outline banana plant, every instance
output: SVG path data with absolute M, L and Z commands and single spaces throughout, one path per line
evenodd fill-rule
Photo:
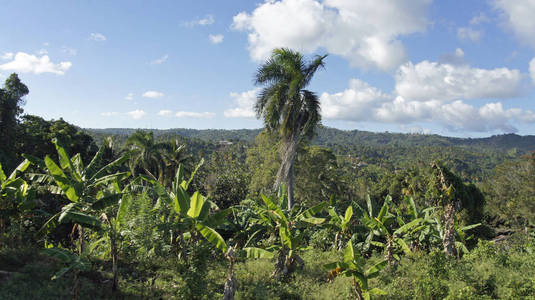
M 118 180 L 110 185 L 108 189 L 103 190 L 104 194 L 110 195 L 114 194 L 118 194 L 122 195 L 115 214 L 110 214 L 102 213 L 100 219 L 103 223 L 102 229 L 106 236 L 99 240 L 107 239 L 109 242 L 110 250 L 110 254 L 112 261 L 112 271 L 113 275 L 112 288 L 114 292 L 118 287 L 118 266 L 119 242 L 121 238 L 121 233 L 127 222 L 126 216 L 133 199 L 133 195 L 135 192 L 135 188 L 141 179 L 138 177 L 130 182 L 122 189 L 120 188 Z
M 179 235 L 182 242 L 183 250 L 183 258 L 186 258 L 184 244 L 184 237 L 189 236 L 193 233 L 199 233 L 209 242 L 224 253 L 226 253 L 228 249 L 226 242 L 214 228 L 225 222 L 226 218 L 233 210 L 229 209 L 221 210 L 214 214 L 210 214 L 210 209 L 217 209 L 217 206 L 197 191 L 190 195 L 188 189 L 193 177 L 203 162 L 202 160 L 188 180 L 184 179 L 185 175 L 183 166 L 179 165 L 172 185 L 171 190 L 167 190 L 158 180 L 145 175 L 140 175 L 140 177 L 151 185 L 158 198 L 155 208 L 159 209 L 163 204 L 172 207 L 172 213 L 168 216 L 169 222 L 174 223 L 176 231 Z
M 262 232 L 277 236 L 275 243 L 266 247 L 245 247 L 244 250 L 248 258 L 274 258 L 277 254 L 277 261 L 272 276 L 280 280 L 294 270 L 297 265 L 303 268 L 304 262 L 297 253 L 309 249 L 304 242 L 304 234 L 302 229 L 310 225 L 319 225 L 326 221 L 324 218 L 315 217 L 315 215 L 325 209 L 329 203 L 323 202 L 308 209 L 303 210 L 295 206 L 290 210 L 285 209 L 287 201 L 285 194 L 281 192 L 277 203 L 265 195 L 260 195 L 264 204 L 255 208 L 256 218 L 256 222 L 262 225 Z M 280 191 L 284 190 L 283 186 Z
M 0 236 L 4 231 L 6 220 L 11 217 L 16 215 L 23 216 L 20 212 L 30 209 L 35 205 L 32 190 L 26 181 L 22 178 L 18 176 L 27 169 L 30 164 L 29 160 L 25 160 L 8 176 L 6 176 L 0 163 Z
M 128 172 L 118 172 L 109 174 L 113 169 L 121 165 L 128 159 L 128 155 L 124 155 L 103 167 L 99 168 L 104 150 L 102 146 L 87 166 L 84 166 L 79 152 L 71 158 L 63 147 L 55 140 L 53 140 L 59 157 L 59 165 L 51 158 L 47 155 L 44 160 L 28 155 L 22 155 L 33 163 L 45 170 L 46 174 L 32 174 L 31 178 L 38 182 L 44 182 L 48 181 L 54 183 L 49 186 L 49 190 L 55 194 L 61 195 L 68 199 L 70 203 L 62 207 L 61 211 L 49 219 L 45 224 L 45 228 L 53 228 L 56 221 L 60 223 L 73 223 L 79 226 L 99 229 L 101 226 L 101 222 L 98 217 L 101 210 L 118 202 L 122 195 L 121 193 L 104 194 L 103 190 L 110 184 L 117 181 L 122 181 L 131 174 Z
M 344 215 L 338 214 L 333 206 L 328 207 L 328 212 L 331 217 L 328 225 L 336 230 L 335 240 L 333 244 L 333 248 L 340 250 L 343 248 L 344 240 L 350 240 L 352 236 L 350 225 L 352 224 L 353 218 L 352 220 L 353 214 L 353 208 L 350 204 L 346 209 L 346 210 Z
M 396 216 L 399 227 L 394 233 L 399 236 L 403 235 L 405 240 L 409 243 L 411 251 L 418 249 L 429 249 L 440 244 L 442 240 L 437 229 L 435 216 L 438 209 L 438 207 L 428 207 L 420 210 L 416 205 L 412 197 L 406 196 L 405 195 L 404 200 L 408 208 L 408 214 L 402 214 L 399 209 L 396 210 L 397 214 Z
M 344 257 L 343 261 L 335 262 L 324 265 L 324 268 L 330 271 L 328 278 L 328 282 L 332 282 L 336 276 L 353 277 L 353 290 L 354 298 L 361 300 L 365 299 L 369 300 L 372 295 L 386 295 L 386 292 L 377 288 L 369 288 L 369 280 L 378 276 L 380 272 L 388 262 L 386 260 L 380 261 L 366 270 L 364 269 L 365 261 L 354 248 L 351 240 L 347 245 L 344 251 Z
M 49 187 L 51 192 L 66 197 L 70 202 L 62 207 L 60 212 L 51 217 L 43 226 L 42 230 L 49 230 L 54 228 L 57 223 L 74 223 L 73 231 L 78 230 L 78 256 L 82 256 L 84 252 L 84 228 L 102 229 L 102 223 L 99 217 L 103 209 L 117 203 L 122 198 L 122 193 L 105 193 L 104 189 L 110 184 L 119 182 L 129 176 L 129 172 L 119 172 L 108 174 L 115 168 L 121 165 L 129 158 L 125 155 L 99 169 L 104 148 L 100 148 L 88 165 L 84 166 L 80 153 L 71 158 L 57 140 L 53 140 L 59 157 L 59 165 L 47 155 L 43 161 L 29 155 L 23 155 L 27 159 L 47 172 L 44 174 L 33 174 L 32 178 L 39 182 L 53 182 Z M 74 296 L 78 296 L 78 273 L 75 271 Z
M 482 223 L 473 224 L 465 226 L 462 226 L 457 222 L 454 223 L 455 239 L 455 244 L 456 254 L 459 258 L 461 255 L 469 253 L 469 251 L 465 244 L 474 237 L 466 232 L 480 226 Z M 435 219 L 436 229 L 441 239 L 444 239 L 445 231 L 445 227 L 441 221 L 437 216 Z
M 410 250 L 403 238 L 400 236 L 401 232 L 392 230 L 393 225 L 396 220 L 395 216 L 388 211 L 392 202 L 392 198 L 389 196 L 386 197 L 380 210 L 376 216 L 374 216 L 372 203 L 368 195 L 367 200 L 368 211 L 363 213 L 360 220 L 367 231 L 367 236 L 362 248 L 365 251 L 369 250 L 370 245 L 385 249 L 385 258 L 390 264 L 395 264 L 395 260 L 398 261 L 400 252 L 409 253 Z M 383 242 L 376 239 L 376 237 L 385 241 Z
M 65 274 L 72 270 L 81 271 L 89 271 L 91 268 L 91 264 L 87 258 L 74 254 L 67 250 L 62 248 L 55 247 L 49 243 L 41 252 L 53 258 L 62 263 L 63 267 L 51 277 L 51 280 L 55 280 L 61 278 Z

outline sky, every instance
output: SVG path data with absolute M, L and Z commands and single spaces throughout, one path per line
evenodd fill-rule
M 0 0 L 0 82 L 15 72 L 30 89 L 24 111 L 48 119 L 62 119 L 85 128 L 213 128 L 230 129 L 263 127 L 252 109 L 260 87 L 254 85 L 253 76 L 274 48 L 285 47 L 302 52 L 308 60 L 327 53 L 325 69 L 318 70 L 308 89 L 314 91 L 321 101 L 323 125 L 342 129 L 433 134 L 466 137 L 479 137 L 507 133 L 535 135 L 535 17 L 535 0 L 297 0 L 265 1 L 243 0 L 153 1 L 131 0 L 126 1 L 66 0 L 46 1 Z

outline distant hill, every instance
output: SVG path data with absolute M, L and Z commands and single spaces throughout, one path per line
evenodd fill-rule
M 348 131 L 325 127 L 319 127 L 317 137 L 313 140 L 313 144 L 329 146 L 339 145 L 356 145 L 373 147 L 387 145 L 396 145 L 404 147 L 416 147 L 420 146 L 484 148 L 502 151 L 508 151 L 516 149 L 520 153 L 535 151 L 535 135 L 530 135 L 522 136 L 515 134 L 510 134 L 496 135 L 484 138 L 466 138 L 446 137 L 438 135 L 392 133 L 377 133 L 365 131 L 354 130 Z M 188 138 L 199 139 L 208 142 L 233 141 L 241 141 L 252 142 L 257 135 L 261 132 L 261 129 L 241 129 L 237 130 L 207 129 L 203 130 L 178 128 L 176 129 L 153 129 L 154 135 L 160 137 L 178 135 Z M 111 128 L 109 129 L 84 129 L 90 134 L 97 138 L 108 135 L 123 136 L 130 135 L 138 129 L 122 128 Z

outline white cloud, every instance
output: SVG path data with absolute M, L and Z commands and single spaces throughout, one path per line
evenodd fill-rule
M 102 115 L 100 116 L 108 117 L 117 116 L 120 114 L 117 112 L 104 112 L 100 114 Z
M 159 98 L 164 96 L 164 93 L 156 91 L 150 90 L 146 92 L 141 96 L 148 98 Z
M 60 51 L 63 53 L 64 53 L 71 56 L 76 56 L 77 54 L 77 49 L 70 47 L 66 46 L 62 46 Z
M 464 102 L 464 100 L 514 97 L 520 93 L 522 88 L 521 82 L 522 76 L 519 71 L 502 68 L 489 70 L 474 68 L 464 65 L 458 66 L 425 61 L 415 64 L 407 63 L 399 68 L 396 77 L 396 88 L 392 94 L 385 93 L 379 89 L 357 79 L 352 79 L 345 91 L 333 94 L 323 93 L 320 98 L 322 110 L 322 115 L 325 119 L 361 122 L 376 122 L 397 124 L 405 128 L 412 128 L 420 122 L 432 122 L 453 131 L 488 132 L 516 132 L 515 122 L 535 123 L 535 113 L 517 108 L 505 109 L 501 102 L 486 103 L 479 108 Z M 457 49 L 456 54 L 461 57 L 463 50 Z
M 131 111 L 126 113 L 128 116 L 135 120 L 137 120 L 143 118 L 146 114 L 146 112 L 138 109 L 138 110 Z
M 170 116 L 172 113 L 172 111 L 170 110 L 160 110 L 158 113 L 159 116 Z
M 472 68 L 467 65 L 462 65 L 458 66 L 449 64 L 440 64 L 435 62 L 423 61 L 415 65 L 410 62 L 403 65 L 398 69 L 396 76 L 396 90 L 397 94 L 407 99 L 422 101 L 434 99 L 443 100 L 466 99 L 497 98 L 508 98 L 517 96 L 521 93 L 522 85 L 522 76 L 519 70 L 504 68 L 488 69 Z
M 41 49 L 36 52 L 38 55 L 46 55 L 48 54 L 48 50 L 44 49 Z
M 188 27 L 201 26 L 205 26 L 213 24 L 215 21 L 214 16 L 209 14 L 203 18 L 186 22 L 183 23 L 184 26 Z
M 224 36 L 221 34 L 214 35 L 210 34 L 209 37 L 210 42 L 214 44 L 219 44 L 219 43 L 223 42 Z
M 168 58 L 169 57 L 168 54 L 166 54 L 161 57 L 152 61 L 151 64 L 161 64 L 165 62 Z
M 135 93 L 128 93 L 127 96 L 126 95 L 124 99 L 127 100 L 133 100 L 134 94 Z
M 232 92 L 230 93 L 230 97 L 234 98 L 234 100 L 236 107 L 230 109 L 224 110 L 224 116 L 230 118 L 255 118 L 256 114 L 254 111 L 254 105 L 256 101 L 258 93 L 260 89 L 255 89 L 240 93 Z
M 13 71 L 23 73 L 32 73 L 36 74 L 47 73 L 52 73 L 62 75 L 72 66 L 72 63 L 68 61 L 54 64 L 46 54 L 40 57 L 22 52 L 19 52 L 15 55 L 13 60 L 7 63 L 0 65 L 0 70 L 9 71 Z
M 391 99 L 391 96 L 384 93 L 378 89 L 369 85 L 369 84 L 358 79 L 351 79 L 349 83 L 349 88 L 342 92 L 333 94 L 323 93 L 320 97 L 322 112 L 322 116 L 327 119 L 334 119 L 354 121 L 360 121 L 368 119 L 373 114 L 375 109 L 382 103 Z
M 475 16 L 469 21 L 470 25 L 477 25 L 485 23 L 489 23 L 491 20 L 485 13 L 481 12 L 480 13 L 480 14 L 476 16 Z
M 0 54 L 0 59 L 5 60 L 9 60 L 13 58 L 14 54 L 11 52 L 7 52 L 5 53 L 1 55 Z
M 474 29 L 469 27 L 460 27 L 462 28 L 458 28 L 457 35 L 459 39 L 464 40 L 470 40 L 474 42 L 476 42 L 480 41 L 480 40 L 483 35 L 483 31 Z
M 531 77 L 532 80 L 535 85 L 535 57 L 530 61 L 529 66 L 529 70 Z
M 428 24 L 426 17 L 426 11 L 432 0 L 386 0 L 382 1 L 366 0 L 357 1 L 351 0 L 291 0 L 275 1 L 271 0 L 263 3 L 250 13 L 242 12 L 234 16 L 232 29 L 248 32 L 249 49 L 251 58 L 257 61 L 263 60 L 270 55 L 272 49 L 280 47 L 288 47 L 307 53 L 311 53 L 323 48 L 329 52 L 346 58 L 353 66 L 364 67 L 377 67 L 384 70 L 394 69 L 406 60 L 405 48 L 399 38 L 402 36 L 424 31 Z
M 176 112 L 175 116 L 180 118 L 184 117 L 182 118 L 213 118 L 215 115 L 215 113 L 209 112 L 196 112 L 178 111 L 180 112 Z
M 106 41 L 107 39 L 103 34 L 99 33 L 91 33 L 89 37 L 89 40 L 98 41 Z
M 535 1 L 531 0 L 493 0 L 492 2 L 495 9 L 501 12 L 503 21 L 506 27 L 510 28 L 514 32 L 518 39 L 527 44 L 535 48 L 535 39 L 533 38 L 535 35 L 535 18 L 533 17 L 535 14 Z
M 391 103 L 385 104 L 377 110 L 376 121 L 404 124 L 409 124 L 415 122 L 435 122 L 452 131 L 490 132 L 495 131 L 510 133 L 518 131 L 512 123 L 517 122 L 533 123 L 535 120 L 531 111 L 524 111 L 518 108 L 504 109 L 500 102 L 488 103 L 479 108 L 473 106 L 465 103 L 461 100 L 444 103 L 435 100 L 422 102 L 418 101 L 408 101 L 399 96 Z
M 212 15 L 208 15 L 204 18 L 199 20 L 198 23 L 200 25 L 210 25 L 214 23 L 215 21 L 213 16 Z

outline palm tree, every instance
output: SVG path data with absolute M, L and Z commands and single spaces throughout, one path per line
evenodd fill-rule
M 170 149 L 170 143 L 155 142 L 152 132 L 146 132 L 138 130 L 129 137 L 124 146 L 131 151 L 130 162 L 130 166 L 131 172 L 134 176 L 138 174 L 137 170 L 142 169 L 147 175 L 152 177 L 161 181 L 164 173 L 164 152 Z
M 293 192 L 293 165 L 299 142 L 305 138 L 310 138 L 314 133 L 316 127 L 321 120 L 319 99 L 315 93 L 305 89 L 310 82 L 314 74 L 320 67 L 324 67 L 324 58 L 328 55 L 316 56 L 311 62 L 307 62 L 299 52 L 284 48 L 274 49 L 270 58 L 260 67 L 255 75 L 255 84 L 264 86 L 257 99 L 255 109 L 258 118 L 263 118 L 266 129 L 273 132 L 278 130 L 281 138 L 281 146 L 280 151 L 281 163 L 274 186 L 276 192 L 283 181 L 288 186 L 288 209 L 292 208 L 294 203 Z

